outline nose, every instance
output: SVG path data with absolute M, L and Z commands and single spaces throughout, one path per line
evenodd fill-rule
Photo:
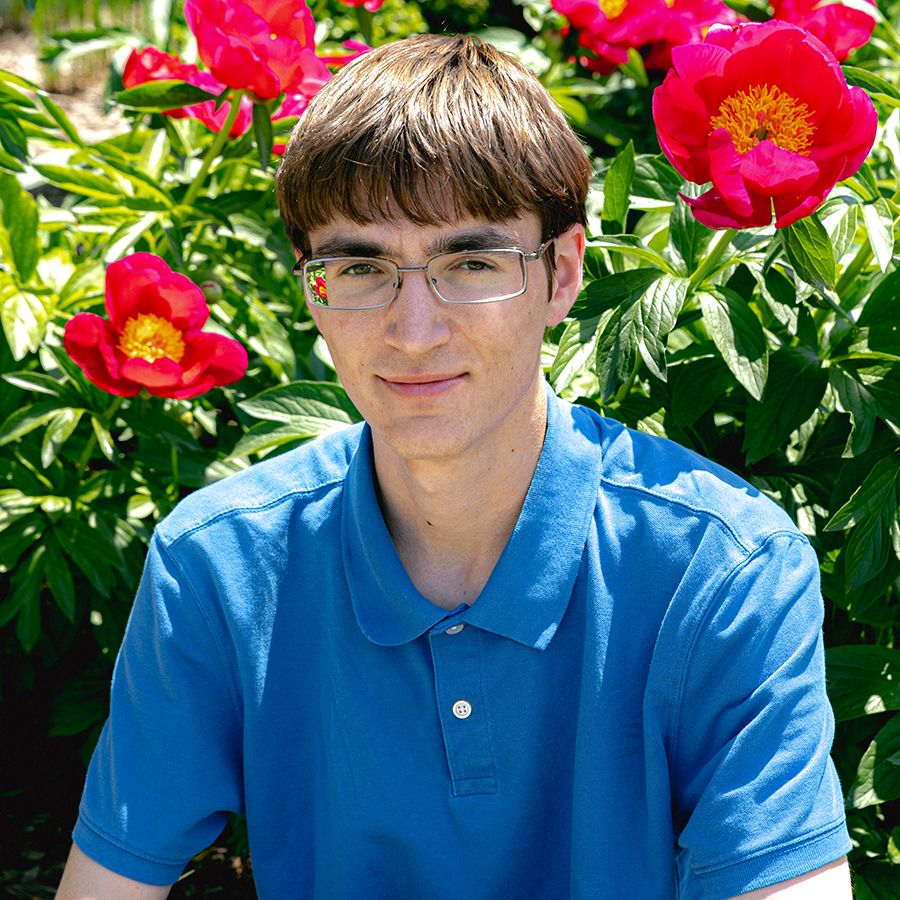
M 398 293 L 393 302 L 387 307 L 388 317 L 385 339 L 389 345 L 411 357 L 420 357 L 449 341 L 451 332 L 447 316 L 449 308 L 434 292 L 424 269 L 415 268 L 401 271 Z

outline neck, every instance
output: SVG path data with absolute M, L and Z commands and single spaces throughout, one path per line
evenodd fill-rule
M 542 380 L 518 427 L 491 434 L 491 440 L 480 441 L 461 456 L 450 460 L 402 460 L 377 436 L 373 436 L 377 490 L 382 513 L 401 560 L 416 589 L 435 604 L 450 610 L 462 603 L 473 604 L 486 583 L 513 530 L 525 500 L 541 452 L 546 428 L 546 396 Z

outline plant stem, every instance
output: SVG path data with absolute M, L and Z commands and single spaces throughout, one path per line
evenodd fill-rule
M 200 192 L 213 162 L 219 155 L 229 139 L 229 132 L 239 112 L 242 99 L 245 93 L 244 91 L 236 91 L 231 98 L 229 114 L 224 124 L 206 154 L 199 172 L 191 184 L 183 201 L 186 206 L 193 204 Z
M 725 229 L 719 233 L 706 257 L 690 278 L 688 291 L 692 292 L 700 286 L 714 270 L 737 233 L 737 229 Z

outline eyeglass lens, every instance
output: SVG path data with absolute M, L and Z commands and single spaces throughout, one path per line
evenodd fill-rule
M 442 254 L 427 263 L 426 275 L 442 300 L 453 303 L 475 303 L 508 298 L 521 293 L 525 285 L 524 254 L 517 249 L 501 249 L 467 253 Z M 317 305 L 341 308 L 366 308 L 386 305 L 393 300 L 399 283 L 400 274 L 395 262 L 373 258 L 331 258 L 308 261 L 303 268 L 309 300 Z

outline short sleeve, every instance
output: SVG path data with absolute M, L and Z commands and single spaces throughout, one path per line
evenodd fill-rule
M 191 857 L 215 840 L 225 825 L 228 811 L 242 812 L 241 767 L 241 714 L 236 684 L 223 647 L 222 630 L 199 602 L 204 573 L 196 572 L 190 582 L 159 540 L 154 537 L 114 673 L 111 692 L 111 711 L 90 765 L 73 837 L 83 853 L 114 872 L 144 883 L 166 885 L 177 881 Z
M 680 694 L 672 754 L 674 807 L 681 850 L 679 864 L 699 877 L 710 900 L 726 898 L 803 874 L 841 857 L 850 849 L 840 786 L 829 755 L 834 731 L 833 715 L 826 695 L 822 632 L 823 612 L 815 553 L 802 536 L 782 532 L 773 536 L 726 575 L 684 646 Z

